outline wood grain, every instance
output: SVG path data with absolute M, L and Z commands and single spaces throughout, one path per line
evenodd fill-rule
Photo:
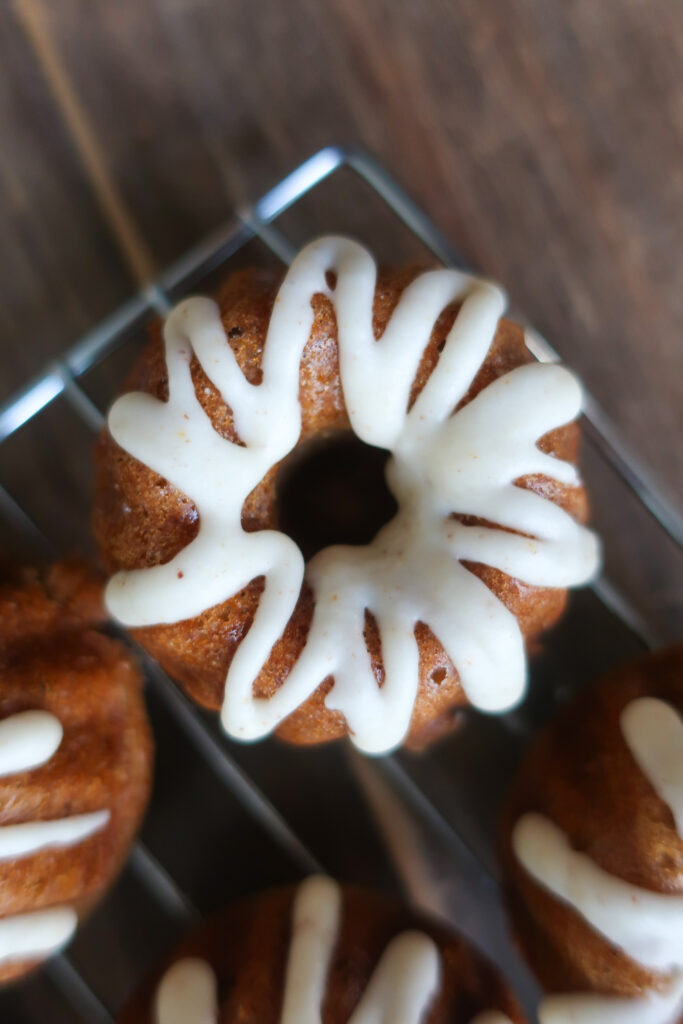
M 33 0 L 95 135 L 108 172 L 157 265 L 164 264 L 225 217 L 237 202 L 255 197 L 303 158 L 331 140 L 362 145 L 377 153 L 472 261 L 505 283 L 516 302 L 576 368 L 668 491 L 681 493 L 680 441 L 683 434 L 683 396 L 680 335 L 683 301 L 678 253 L 683 230 L 683 7 L 668 0 L 519 0 L 514 6 L 494 0 L 329 0 L 262 0 L 151 0 L 143 5 L 133 0 Z M 39 57 L 17 19 L 4 12 L 1 43 L 5 82 L 0 127 L 11 143 L 3 150 L 0 207 L 5 302 L 0 317 L 1 379 L 11 384 L 122 295 L 127 278 L 112 248 L 112 224 L 86 184 L 88 170 L 48 88 Z
M 99 217 L 83 169 L 27 41 L 6 5 L 0 5 L 0 46 L 3 68 L 0 86 L 0 277 L 3 286 L 0 304 L 0 399 L 21 384 L 47 360 L 53 357 L 78 334 L 101 317 L 130 292 L 130 283 L 107 225 Z

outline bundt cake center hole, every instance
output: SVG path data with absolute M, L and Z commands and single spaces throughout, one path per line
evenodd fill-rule
M 294 540 L 308 559 L 324 548 L 336 544 L 362 545 L 369 543 L 381 527 L 396 514 L 397 504 L 386 483 L 384 472 L 389 453 L 385 450 L 366 445 L 349 432 L 310 442 L 298 449 L 282 466 L 276 485 L 280 528 Z

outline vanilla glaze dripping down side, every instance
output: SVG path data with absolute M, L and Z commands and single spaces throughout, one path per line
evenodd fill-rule
M 297 892 L 292 913 L 292 930 L 287 962 L 280 1024 L 321 1024 L 328 974 L 341 926 L 342 894 L 338 884 L 325 876 L 313 876 L 302 883 Z M 418 931 L 407 931 L 396 936 L 385 950 L 347 1024 L 421 1024 L 440 987 L 441 959 L 437 946 L 429 936 Z M 201 959 L 187 958 L 172 965 L 161 980 L 155 996 L 155 1024 L 217 1024 L 218 1014 L 216 978 L 211 967 Z M 496 1011 L 486 1011 L 475 1018 L 470 1024 L 512 1024 L 505 1015 Z
M 597 538 L 550 500 L 514 484 L 520 477 L 542 473 L 567 485 L 579 484 L 575 467 L 538 449 L 538 438 L 575 418 L 581 407 L 581 388 L 567 369 L 551 364 L 525 364 L 493 382 L 458 412 L 453 413 L 485 360 L 506 301 L 496 285 L 451 269 L 423 272 L 404 290 L 380 340 L 374 339 L 372 314 L 377 274 L 374 260 L 362 246 L 348 239 L 329 237 L 310 244 L 299 254 L 285 276 L 274 305 L 263 352 L 261 384 L 248 383 L 228 343 L 216 304 L 207 298 L 187 299 L 170 314 L 164 330 L 169 396 L 165 403 L 143 393 L 123 395 L 114 405 L 107 420 L 113 440 L 195 502 L 200 522 L 198 535 L 167 564 L 115 574 L 107 589 L 107 605 L 114 616 L 131 628 L 182 621 L 228 599 L 257 577 L 265 577 L 264 588 L 253 623 L 234 655 L 225 683 L 222 722 L 229 734 L 246 741 L 263 737 L 303 703 L 329 675 L 335 679 L 325 705 L 344 714 L 357 747 L 374 754 L 398 746 L 408 729 L 420 679 L 415 627 L 421 621 L 432 629 L 456 667 L 470 702 L 488 711 L 511 708 L 524 692 L 526 667 L 523 638 L 516 618 L 482 581 L 461 564 L 465 560 L 492 565 L 532 585 L 562 587 L 586 582 L 598 568 Z M 300 435 L 299 364 L 313 324 L 312 296 L 327 295 L 336 313 L 342 388 L 352 428 L 361 441 L 390 451 L 386 478 L 399 507 L 396 515 L 365 547 L 333 546 L 318 553 L 305 568 L 301 551 L 289 537 L 277 531 L 244 532 L 240 521 L 244 500 L 268 471 L 294 448 Z M 314 593 L 314 615 L 303 652 L 273 697 L 254 698 L 253 685 L 296 607 L 305 575 Z M 197 398 L 189 367 L 194 354 L 232 412 L 241 445 L 217 435 Z M 462 303 L 435 368 L 412 407 L 408 409 L 411 386 L 436 321 L 447 305 Z M 378 688 L 364 639 L 366 609 L 374 615 L 380 634 L 386 681 Z M 454 512 L 486 519 L 508 529 L 467 526 L 451 517 Z
M 329 967 L 339 931 L 342 896 L 339 884 L 324 876 L 315 876 L 302 883 L 297 893 L 293 910 L 292 937 L 287 967 L 281 1024 L 321 1024 L 324 995 Z M 438 987 L 440 968 L 440 958 L 437 947 L 429 937 L 420 932 L 404 932 L 392 940 L 383 954 L 358 1005 L 349 1019 L 350 1024 L 419 1024 Z
M 76 928 L 78 920 L 75 910 L 68 906 L 58 906 L 0 918 L 0 965 L 41 958 L 55 952 L 68 942 Z M 57 751 L 63 738 L 63 728 L 58 719 L 47 711 L 31 710 L 15 714 L 0 722 L 0 776 L 8 776 L 39 768 L 50 760 Z M 105 827 L 110 817 L 108 809 L 50 821 L 31 822 L 0 827 L 0 861 L 9 861 L 50 848 L 71 847 Z
M 591 1020 L 592 1024 L 677 1024 L 683 1011 L 683 896 L 651 892 L 631 885 L 606 873 L 585 855 L 572 850 L 564 834 L 542 815 L 528 814 L 522 817 L 513 831 L 513 847 L 520 862 L 536 881 L 576 910 L 609 941 L 642 966 L 671 975 L 662 989 L 634 1000 L 592 993 L 551 996 L 543 1001 L 540 1013 L 541 1024 L 577 1024 Z M 632 755 L 660 799 L 670 808 L 680 837 L 683 805 L 683 720 L 674 707 L 655 698 L 641 698 L 628 703 L 621 714 L 621 731 Z
M 683 720 L 672 706 L 658 699 L 646 697 L 632 701 L 624 710 L 621 717 L 622 732 L 632 755 L 660 798 L 671 810 L 678 834 L 683 838 Z
M 281 1024 L 319 1024 L 327 981 L 327 975 L 339 932 L 342 907 L 342 897 L 340 888 L 332 879 L 322 876 L 313 876 L 301 884 L 297 891 L 292 912 L 292 930 L 286 972 L 283 1006 L 280 1020 Z

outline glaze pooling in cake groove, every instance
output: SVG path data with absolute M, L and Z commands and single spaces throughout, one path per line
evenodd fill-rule
M 564 1024 L 589 1019 L 599 1024 L 623 1021 L 627 1024 L 677 1024 L 683 1005 L 683 896 L 652 892 L 633 886 L 607 873 L 585 855 L 573 850 L 561 830 L 541 814 L 525 814 L 516 824 L 512 838 L 515 855 L 532 877 L 559 899 L 567 903 L 611 943 L 646 968 L 672 975 L 666 990 L 633 1000 L 594 995 L 553 996 L 544 1002 L 541 1017 L 542 1024 Z M 631 754 L 661 800 L 670 808 L 679 835 L 683 836 L 681 829 L 683 801 L 683 720 L 673 706 L 653 698 L 640 698 L 625 705 L 620 721 L 622 734 Z
M 322 1024 L 322 1013 L 328 973 L 341 925 L 342 894 L 339 885 L 328 877 L 314 876 L 302 883 L 297 892 L 292 913 L 292 932 L 285 977 L 285 987 L 279 1024 Z M 396 936 L 386 948 L 347 1024 L 421 1024 L 440 987 L 441 959 L 437 946 L 430 937 L 420 931 L 407 931 Z M 204 961 L 196 957 L 177 961 L 164 975 L 157 991 L 155 1005 L 155 1024 L 218 1024 L 217 984 L 213 969 Z M 489 1011 L 477 1016 L 470 1024 L 511 1024 L 506 1015 L 493 1011 Z
M 169 398 L 164 403 L 145 393 L 123 395 L 114 405 L 107 420 L 113 440 L 195 502 L 201 524 L 196 538 L 165 565 L 118 573 L 106 589 L 109 611 L 131 628 L 182 621 L 230 598 L 258 576 L 266 582 L 252 625 L 233 657 L 226 679 L 222 717 L 227 732 L 241 739 L 257 739 L 275 728 L 331 676 L 335 679 L 325 706 L 343 713 L 357 747 L 379 753 L 398 745 L 408 729 L 420 680 L 415 626 L 419 621 L 431 628 L 455 666 L 471 703 L 494 712 L 513 706 L 523 694 L 526 671 L 523 637 L 515 616 L 461 561 L 482 562 L 536 586 L 564 587 L 585 582 L 595 573 L 599 559 L 597 539 L 552 501 L 514 485 L 520 477 L 541 473 L 566 485 L 579 485 L 575 467 L 540 451 L 536 442 L 549 431 L 572 420 L 581 409 L 581 390 L 573 374 L 558 365 L 524 364 L 496 380 L 454 414 L 486 357 L 505 306 L 504 294 L 492 283 L 449 269 L 422 273 L 404 290 L 380 340 L 374 339 L 372 316 L 377 270 L 370 253 L 351 240 L 330 237 L 310 244 L 298 255 L 285 277 L 274 305 L 263 352 L 261 384 L 248 383 L 228 343 L 215 302 L 205 298 L 187 299 L 170 314 L 164 329 Z M 289 537 L 273 530 L 245 533 L 240 522 L 243 502 L 268 471 L 294 449 L 300 435 L 299 363 L 313 324 L 312 296 L 327 295 L 336 313 L 341 383 L 352 429 L 363 442 L 389 450 L 387 481 L 400 510 L 367 547 L 334 546 L 318 553 L 305 568 L 301 551 Z M 254 683 L 292 615 L 301 592 L 305 574 L 314 594 L 313 619 L 303 652 L 276 693 L 267 700 L 253 697 Z M 240 445 L 218 435 L 197 399 L 189 369 L 193 353 L 232 411 Z M 438 315 L 454 302 L 462 303 L 436 366 L 410 410 L 410 390 Z M 385 680 L 378 688 L 364 639 L 366 609 L 379 627 Z M 453 512 L 483 518 L 508 530 L 465 525 L 452 518 Z
M 0 918 L 0 964 L 46 956 L 56 951 L 69 941 L 77 925 L 77 913 L 70 906 L 58 906 L 42 910 Z M 17 713 L 0 722 L 0 776 L 6 776 L 41 767 L 49 761 L 57 751 L 63 738 L 63 728 L 58 719 L 47 711 L 34 710 Z M 0 827 L 0 861 L 9 860 L 46 850 L 72 846 L 91 836 L 105 827 L 111 818 L 108 809 L 50 821 L 31 822 Z

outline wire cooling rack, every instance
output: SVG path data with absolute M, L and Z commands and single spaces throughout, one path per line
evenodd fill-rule
M 69 949 L 23 983 L 0 994 L 0 1024 L 83 1022 L 109 1024 L 138 981 L 195 920 L 244 893 L 320 870 L 351 880 L 406 891 L 416 901 L 448 918 L 502 966 L 531 1005 L 535 991 L 505 935 L 495 860 L 496 820 L 507 781 L 530 734 L 566 696 L 603 669 L 647 646 L 673 641 L 681 624 L 683 564 L 681 519 L 633 459 L 598 406 L 587 395 L 583 471 L 594 499 L 594 520 L 606 539 L 606 573 L 591 587 L 574 595 L 568 614 L 532 662 L 529 698 L 518 712 L 495 719 L 466 712 L 456 733 L 425 755 L 400 754 L 374 761 L 361 759 L 343 743 L 308 751 L 287 747 L 272 739 L 252 747 L 233 744 L 220 734 L 215 718 L 193 707 L 152 660 L 141 654 L 148 681 L 148 703 L 157 741 L 157 771 L 154 797 L 140 837 L 119 882 L 79 932 Z M 313 156 L 253 205 L 238 211 L 233 221 L 191 250 L 0 406 L 0 511 L 6 539 L 37 557 L 56 554 L 89 536 L 90 446 L 148 321 L 191 290 L 210 288 L 217 275 L 250 262 L 289 260 L 307 238 L 328 231 L 353 233 L 389 262 L 429 259 L 462 267 L 461 257 L 382 167 L 364 153 L 330 146 Z M 558 355 L 540 335 L 530 331 L 530 347 L 539 360 L 555 360 Z

